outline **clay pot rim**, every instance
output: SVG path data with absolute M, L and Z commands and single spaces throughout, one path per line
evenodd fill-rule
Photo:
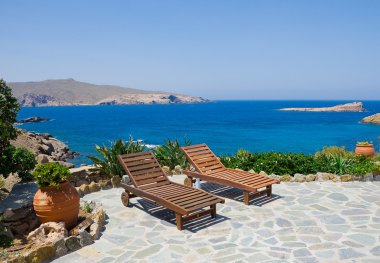
M 367 145 L 356 145 L 356 147 L 373 147 L 373 144 L 369 144 Z
M 54 190 L 59 189 L 63 186 L 69 183 L 66 179 L 65 181 L 62 182 L 57 185 L 53 186 L 44 186 L 38 188 L 42 191 Z

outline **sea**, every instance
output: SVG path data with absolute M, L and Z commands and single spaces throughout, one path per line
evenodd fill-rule
M 71 106 L 22 108 L 19 113 L 18 119 L 36 116 L 52 119 L 50 121 L 37 123 L 27 123 L 19 126 L 20 128 L 40 133 L 49 133 L 67 144 L 71 150 L 79 152 L 81 156 L 69 161 L 78 166 L 82 164 L 92 164 L 87 156 L 96 154 L 95 145 L 110 145 L 113 140 L 121 138 L 127 140 L 131 134 L 134 140 L 141 140 L 150 147 L 163 144 L 168 139 L 178 139 L 182 144 L 185 138 L 189 140 L 194 144 L 205 143 L 218 155 L 234 154 L 238 149 L 245 149 L 254 152 L 274 151 L 279 152 L 292 152 L 312 154 L 326 146 L 343 146 L 350 150 L 354 150 L 357 141 L 368 141 L 374 143 L 377 151 L 379 151 L 380 125 L 362 124 L 358 123 L 362 118 L 380 112 L 380 101 L 362 101 L 367 112 L 301 112 L 281 111 L 277 109 L 288 107 L 321 107 L 332 106 L 353 101 L 215 101 L 209 103 L 195 104 L 141 105 L 105 106 Z

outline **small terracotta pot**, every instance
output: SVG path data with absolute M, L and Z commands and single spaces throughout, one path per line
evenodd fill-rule
M 359 155 L 363 155 L 369 157 L 373 157 L 375 154 L 375 150 L 373 144 L 369 144 L 367 145 L 357 145 L 355 151 L 356 154 Z
M 65 181 L 58 186 L 54 186 L 42 187 L 37 191 L 34 197 L 33 204 L 35 212 L 41 223 L 52 222 L 58 222 L 62 221 L 65 222 L 65 227 L 69 229 L 75 226 L 77 222 L 79 212 L 80 202 L 80 198 L 78 193 L 76 190 L 69 182 Z

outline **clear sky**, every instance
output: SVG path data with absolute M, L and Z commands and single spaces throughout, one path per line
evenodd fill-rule
M 380 0 L 290 0 L 234 1 L 210 0 L 190 1 L 178 0 L 126 1 L 64 0 L 60 1 L 2 0 L 0 4 L 0 76 L 7 81 L 23 81 L 68 78 L 99 84 L 113 84 L 150 90 L 162 90 L 201 96 L 212 99 L 380 99 Z

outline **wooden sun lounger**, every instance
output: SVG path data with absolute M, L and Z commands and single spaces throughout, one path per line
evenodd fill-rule
M 182 230 L 183 226 L 183 222 L 208 214 L 210 214 L 212 218 L 216 218 L 216 203 L 224 203 L 224 199 L 218 197 L 201 190 L 175 183 L 170 181 L 158 163 L 152 152 L 148 152 L 136 153 L 123 155 L 119 155 L 118 159 L 131 181 L 132 185 L 122 183 L 121 186 L 126 190 L 122 194 L 121 198 L 124 205 L 128 207 L 130 198 L 139 197 L 145 198 L 150 200 L 157 204 L 175 212 L 176 216 L 176 224 L 178 229 Z M 204 210 L 207 207 L 211 208 Z
M 250 200 L 255 197 L 266 193 L 268 197 L 272 197 L 272 185 L 280 183 L 280 181 L 269 177 L 249 172 L 226 168 L 208 147 L 205 143 L 196 145 L 181 147 L 181 149 L 193 167 L 195 168 L 196 172 L 184 171 L 184 172 L 188 177 L 185 181 L 185 185 L 192 186 L 194 178 L 215 183 L 225 186 L 237 188 L 243 190 L 244 202 L 247 206 Z M 258 190 L 262 188 L 266 188 L 263 190 Z

